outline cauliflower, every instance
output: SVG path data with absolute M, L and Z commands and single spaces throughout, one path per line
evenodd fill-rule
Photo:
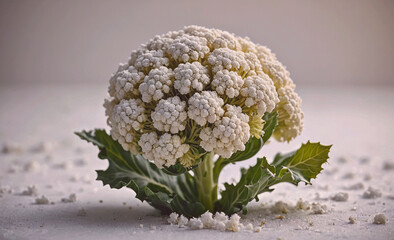
M 132 52 L 127 62 L 120 65 L 117 71 L 111 77 L 108 91 L 109 95 L 104 104 L 112 138 L 120 143 L 125 150 L 140 154 L 160 167 L 173 165 L 179 163 L 187 167 L 193 166 L 203 156 L 211 152 L 225 158 L 231 157 L 233 153 L 244 150 L 246 144 L 251 136 L 258 138 L 263 135 L 265 122 L 262 118 L 264 114 L 275 111 L 279 114 L 278 124 L 273 136 L 280 141 L 290 141 L 302 132 L 303 126 L 303 116 L 300 97 L 295 93 L 295 86 L 290 77 L 289 73 L 268 48 L 251 42 L 249 38 L 242 38 L 228 32 L 196 26 L 188 26 L 183 29 L 156 36 Z

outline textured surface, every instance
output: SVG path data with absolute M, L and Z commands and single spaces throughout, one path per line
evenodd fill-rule
M 288 152 L 307 140 L 320 141 L 324 144 L 333 144 L 330 163 L 312 186 L 301 186 L 297 188 L 285 184 L 281 185 L 271 194 L 260 194 L 260 203 L 251 203 L 249 214 L 240 220 L 246 223 L 259 224 L 266 221 L 260 233 L 245 232 L 233 233 L 210 230 L 193 231 L 168 225 L 158 212 L 146 204 L 134 199 L 134 193 L 129 189 L 112 190 L 95 181 L 95 169 L 104 169 L 107 164 L 96 157 L 97 150 L 71 134 L 75 130 L 88 129 L 105 126 L 104 110 L 101 105 L 105 96 L 106 86 L 1 86 L 0 94 L 0 144 L 16 143 L 22 147 L 22 153 L 0 154 L 0 189 L 11 188 L 13 193 L 0 193 L 0 239 L 139 239 L 143 238 L 178 239 L 216 239 L 223 236 L 232 239 L 301 239 L 305 238 L 320 239 L 332 238 L 351 239 L 393 239 L 394 210 L 393 169 L 392 145 L 394 110 L 391 105 L 394 101 L 394 89 L 305 87 L 298 85 L 305 112 L 305 132 L 290 144 L 270 143 L 259 154 L 271 158 L 277 151 Z M 307 211 L 294 210 L 287 213 L 278 213 L 270 206 L 279 200 L 294 205 L 300 197 L 311 202 L 318 202 L 328 206 L 329 212 L 321 215 L 311 214 Z M 35 197 L 20 195 L 30 185 L 35 185 L 40 196 L 45 195 L 54 205 L 35 205 Z M 253 159 L 227 168 L 222 174 L 222 180 L 228 180 L 238 177 L 239 166 L 253 164 Z M 362 196 L 369 186 L 381 190 L 382 196 L 375 199 L 366 199 Z M 371 224 L 377 213 L 384 213 L 388 219 L 386 225 Z M 334 201 L 329 198 L 340 192 L 348 193 L 348 200 L 343 202 Z M 60 201 L 73 193 L 77 194 L 76 202 L 67 203 Z M 351 185 L 362 183 L 357 190 L 348 190 Z M 81 207 L 86 211 L 86 216 L 77 216 Z M 349 217 L 355 218 L 355 224 L 349 224 Z M 345 155 L 347 163 L 338 159 Z M 282 214 L 284 219 L 275 219 Z M 344 198 L 337 195 L 336 200 Z M 151 226 L 157 227 L 152 231 Z

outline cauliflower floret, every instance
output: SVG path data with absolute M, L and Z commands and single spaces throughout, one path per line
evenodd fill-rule
M 159 137 L 155 132 L 151 132 L 142 134 L 138 143 L 141 148 L 143 157 L 150 160 L 158 167 L 162 169 L 163 165 L 168 166 L 174 165 L 176 163 L 177 159 L 181 157 L 189 150 L 190 146 L 187 144 L 183 144 L 181 138 L 177 135 L 173 135 L 166 133 Z
M 111 97 L 115 97 L 118 100 L 135 96 L 139 94 L 138 88 L 139 84 L 143 81 L 144 77 L 144 73 L 138 71 L 134 67 L 127 64 L 120 65 L 118 71 L 110 78 L 109 94 Z
M 156 107 L 154 112 L 152 112 L 151 117 L 153 122 L 153 126 L 160 131 L 171 132 L 173 135 L 185 129 L 185 126 L 187 117 L 187 113 L 185 110 L 186 106 L 186 102 L 183 101 L 177 96 L 166 99 L 160 100 Z
M 149 73 L 145 78 L 143 83 L 139 86 L 139 90 L 142 96 L 142 100 L 147 103 L 152 101 L 157 101 L 163 98 L 164 95 L 169 93 L 173 84 L 173 80 L 174 74 L 172 69 L 162 66 L 156 69 L 152 69 Z
M 210 51 L 209 47 L 207 45 L 207 40 L 203 38 L 195 36 L 186 35 L 182 35 L 173 40 L 167 51 L 173 58 L 175 60 L 179 62 L 187 62 L 198 61 L 204 58 Z
M 215 75 L 211 83 L 211 84 L 217 93 L 221 95 L 226 95 L 230 98 L 233 98 L 238 96 L 240 90 L 244 83 L 244 81 L 242 77 L 235 72 L 226 70 L 225 68 L 225 70 L 218 71 Z
M 162 50 L 151 50 L 140 54 L 136 59 L 134 65 L 135 68 L 141 71 L 148 72 L 149 72 L 150 69 L 155 68 L 159 68 L 162 66 L 168 66 L 169 64 L 169 59 L 167 58 Z
M 182 94 L 188 94 L 193 89 L 197 91 L 202 91 L 205 86 L 210 82 L 210 78 L 208 74 L 208 69 L 199 62 L 192 62 L 194 63 L 179 64 L 177 68 L 174 69 L 174 73 L 175 79 L 174 84 L 174 88 L 178 90 Z
M 115 104 L 115 101 L 106 100 L 104 104 L 108 118 L 108 123 L 111 127 L 111 136 L 121 144 L 123 148 L 128 150 L 134 153 L 138 153 L 136 145 L 135 132 L 141 130 L 144 123 L 147 119 L 145 112 L 145 107 L 142 101 L 138 99 L 130 99 L 128 100 L 122 99 L 119 104 Z
M 250 108 L 252 107 L 257 110 L 258 114 L 262 115 L 266 112 L 271 112 L 279 101 L 275 88 L 271 79 L 267 75 L 262 72 L 257 72 L 256 75 L 252 75 L 246 78 L 244 86 L 240 91 L 241 95 L 246 98 L 245 105 Z
M 219 120 L 215 122 L 213 128 L 207 127 L 203 128 L 199 136 L 201 139 L 200 146 L 209 152 L 213 151 L 219 155 L 225 158 L 229 158 L 234 152 L 241 150 L 241 151 L 245 150 L 245 143 L 249 140 L 250 134 L 250 128 L 248 123 L 249 119 L 248 115 L 242 113 L 242 109 L 239 107 L 226 104 L 225 109 L 225 113 L 223 117 Z
M 194 121 L 201 126 L 203 126 L 208 122 L 213 123 L 221 117 L 224 113 L 222 106 L 224 105 L 224 101 L 218 96 L 216 92 L 210 91 L 204 91 L 200 93 L 196 93 L 190 98 L 188 102 L 189 106 L 188 111 L 188 117 Z
M 212 71 L 215 73 L 222 70 L 226 69 L 228 70 L 243 73 L 241 74 L 249 72 L 251 69 L 246 60 L 245 59 L 244 54 L 245 53 L 225 48 L 221 48 L 214 50 L 211 54 L 208 59 L 209 64 L 212 66 Z
M 285 87 L 283 88 L 279 88 L 278 91 L 279 99 L 280 101 L 276 109 L 279 115 L 278 121 L 278 125 L 275 130 L 273 136 L 279 141 L 290 141 L 301 133 L 303 129 L 303 122 L 304 115 L 301 109 L 301 105 L 302 101 L 298 94 L 294 92 L 293 88 L 289 87 Z

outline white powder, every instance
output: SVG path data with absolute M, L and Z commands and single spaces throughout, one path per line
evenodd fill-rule
M 382 195 L 381 191 L 379 189 L 375 189 L 375 188 L 370 187 L 362 194 L 363 198 L 368 199 L 373 199 L 381 197 Z
M 330 198 L 335 201 L 342 202 L 347 201 L 349 197 L 348 193 L 340 192 L 338 193 L 337 193 L 333 196 Z
M 375 215 L 373 222 L 375 224 L 386 224 L 387 220 L 387 217 L 383 214 L 379 214 Z

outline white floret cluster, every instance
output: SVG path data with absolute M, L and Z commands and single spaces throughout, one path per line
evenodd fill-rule
M 260 232 L 261 228 L 260 226 L 252 227 L 254 226 L 250 223 L 245 226 L 240 221 L 241 217 L 237 214 L 232 214 L 234 215 L 228 216 L 222 212 L 218 212 L 214 214 L 208 211 L 197 218 L 192 218 L 188 219 L 182 215 L 179 216 L 178 214 L 174 212 L 169 215 L 168 222 L 172 225 L 177 225 L 179 228 L 188 227 L 193 230 L 204 229 L 210 229 L 222 231 L 227 231 L 238 232 L 242 230 L 245 231 L 251 231 Z
M 172 165 L 178 162 L 188 167 L 193 165 L 205 153 L 213 151 L 226 159 L 237 151 L 245 149 L 245 145 L 251 136 L 259 137 L 263 132 L 264 122 L 263 115 L 275 111 L 279 114 L 279 122 L 273 136 L 280 141 L 289 141 L 301 133 L 303 126 L 303 114 L 300 107 L 302 101 L 295 92 L 295 86 L 290 77 L 289 73 L 268 48 L 254 43 L 247 38 L 238 37 L 228 32 L 196 26 L 189 26 L 179 31 L 172 31 L 165 34 L 156 36 L 133 52 L 126 63 L 121 64 L 110 80 L 109 97 L 104 103 L 112 137 L 120 143 L 123 148 L 135 154 L 139 153 L 159 167 Z
M 186 125 L 187 113 L 185 110 L 186 106 L 186 102 L 181 100 L 178 96 L 174 96 L 176 97 L 171 97 L 167 99 L 161 99 L 152 113 L 151 116 L 153 122 L 153 126 L 160 131 L 170 132 L 174 134 L 184 130 Z
M 242 112 L 242 108 L 237 106 L 227 105 L 225 107 L 225 113 L 223 117 L 219 120 L 215 122 L 213 127 L 207 127 L 203 128 L 200 134 L 201 141 L 200 145 L 207 151 L 209 152 L 213 151 L 219 155 L 223 157 L 228 158 L 235 152 L 241 150 L 242 152 L 245 148 L 245 143 L 249 140 L 250 134 L 249 120 L 249 116 L 243 113 Z

